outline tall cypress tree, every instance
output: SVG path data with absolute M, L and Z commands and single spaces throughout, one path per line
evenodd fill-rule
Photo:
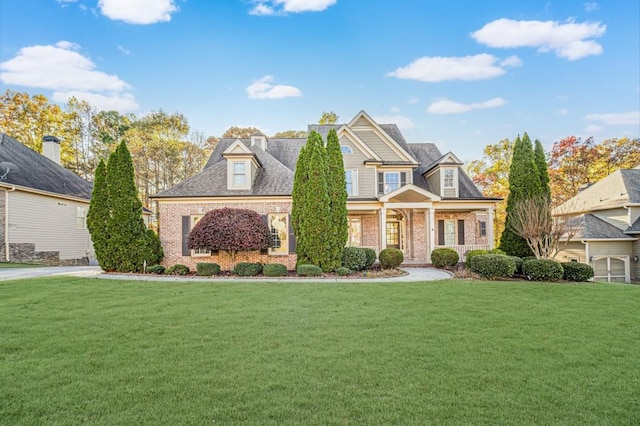
M 346 180 L 343 159 L 339 141 L 336 130 L 332 128 L 327 136 L 327 143 L 326 147 L 327 159 L 327 183 L 330 206 L 329 218 L 327 220 L 329 228 L 328 232 L 330 260 L 327 266 L 328 270 L 333 270 L 341 266 L 343 251 L 348 238 L 348 226 L 346 200 L 347 202 Z
M 543 147 L 541 142 L 536 139 L 535 142 L 535 160 L 539 175 L 540 182 L 541 186 L 541 193 L 550 200 L 551 199 L 550 180 L 548 171 L 548 167 L 546 159 L 546 155 Z
M 101 159 L 96 168 L 92 193 L 89 209 L 87 216 L 87 225 L 92 241 L 96 257 L 99 264 L 104 270 L 109 270 L 114 267 L 108 262 L 107 251 L 109 244 L 109 235 L 107 232 L 107 224 L 110 214 L 108 199 L 108 194 L 106 168 L 104 161 Z
M 307 165 L 307 151 L 304 145 L 300 151 L 296 164 L 292 194 L 292 200 L 291 223 L 296 239 L 296 253 L 298 254 L 297 263 L 302 264 L 300 254 L 306 252 L 304 236 L 302 232 L 303 224 L 305 218 L 304 213 L 304 195 L 307 191 L 308 176 Z
M 532 256 L 533 254 L 525 239 L 515 234 L 510 226 L 511 217 L 511 212 L 518 201 L 535 197 L 540 195 L 542 187 L 532 144 L 529 136 L 525 133 L 522 139 L 518 136 L 515 140 L 509 175 L 509 195 L 507 200 L 505 229 L 501 237 L 500 248 L 508 254 L 521 257 Z
M 109 202 L 110 216 L 107 222 L 107 229 L 109 236 L 109 254 L 115 270 L 122 272 L 133 272 L 142 270 L 145 255 L 147 251 L 147 242 L 146 229 L 142 216 L 142 204 L 139 198 L 134 181 L 134 169 L 130 153 L 124 140 L 109 158 L 107 166 L 107 183 Z

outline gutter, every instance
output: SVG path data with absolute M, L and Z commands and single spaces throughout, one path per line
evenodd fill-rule
M 4 240 L 5 246 L 5 258 L 6 262 L 10 262 L 10 255 L 9 232 L 9 192 L 15 191 L 15 185 L 11 185 L 11 189 L 7 188 L 5 190 L 5 207 L 4 230 L 5 242 Z

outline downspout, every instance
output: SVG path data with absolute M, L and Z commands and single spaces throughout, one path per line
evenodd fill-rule
M 6 262 L 10 262 L 10 255 L 9 232 L 9 192 L 15 191 L 15 185 L 11 185 L 11 189 L 5 189 L 5 209 L 4 207 L 5 213 L 4 223 L 5 247 L 5 258 Z

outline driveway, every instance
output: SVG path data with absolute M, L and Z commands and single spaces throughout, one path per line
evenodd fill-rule
M 257 281 L 264 282 L 347 282 L 407 282 L 440 280 L 451 278 L 451 273 L 432 268 L 416 268 L 412 267 L 400 268 L 408 274 L 400 277 L 374 278 L 333 278 L 329 279 L 305 278 L 230 278 L 226 279 L 218 278 L 192 277 L 184 277 L 149 274 L 145 275 L 127 274 L 106 274 L 97 266 L 81 266 L 75 267 L 70 266 L 66 267 L 11 268 L 0 268 L 0 281 L 7 280 L 52 276 L 78 276 L 93 277 L 103 279 L 118 279 L 148 281 L 201 281 L 205 280 L 219 282 Z

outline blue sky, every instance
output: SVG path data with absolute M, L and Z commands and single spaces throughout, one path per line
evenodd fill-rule
M 554 142 L 568 135 L 603 138 L 640 136 L 640 8 L 638 0 L 580 1 L 354 0 L 1 0 L 0 5 L 0 89 L 44 94 L 52 101 L 63 103 L 72 95 L 88 100 L 99 108 L 142 114 L 161 109 L 185 114 L 193 130 L 219 136 L 230 126 L 256 126 L 268 135 L 282 130 L 303 130 L 325 111 L 334 111 L 347 122 L 362 109 L 381 123 L 397 123 L 409 142 L 435 142 L 443 152 L 452 151 L 464 161 L 481 158 L 483 147 L 525 132 L 549 149 Z

